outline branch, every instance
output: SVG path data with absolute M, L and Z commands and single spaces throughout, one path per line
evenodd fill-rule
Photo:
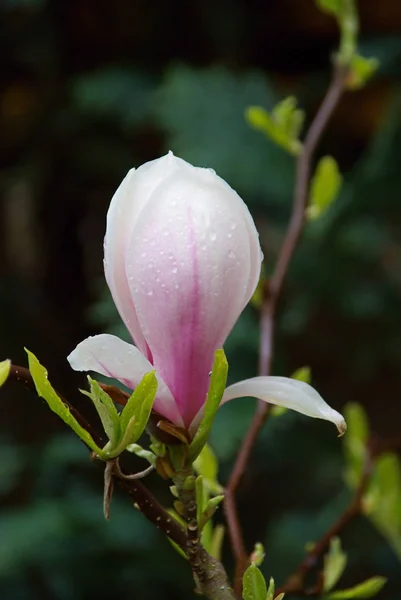
M 319 141 L 343 93 L 347 70 L 343 67 L 336 65 L 331 83 L 320 107 L 306 135 L 302 151 L 297 160 L 296 173 L 292 212 L 288 227 L 271 280 L 265 282 L 260 322 L 260 330 L 259 375 L 268 375 L 271 371 L 276 310 L 289 266 L 303 229 L 313 157 Z M 270 412 L 271 406 L 259 401 L 257 410 L 239 451 L 226 489 L 225 506 L 226 520 L 236 562 L 236 593 L 240 596 L 242 575 L 248 560 L 244 545 L 235 503 L 235 493 L 239 486 L 247 466 L 250 456 L 258 435 Z
M 126 476 L 120 477 L 118 473 L 114 471 L 113 476 L 118 482 L 120 486 L 133 500 L 137 509 L 141 511 L 148 520 L 155 524 L 157 528 L 161 530 L 173 541 L 185 551 L 187 541 L 186 533 L 179 523 L 171 516 L 144 485 L 138 480 L 128 480 Z M 66 404 L 73 415 L 80 425 L 89 432 L 96 444 L 101 447 L 105 445 L 105 441 L 102 437 L 70 402 L 57 392 L 62 401 Z M 9 379 L 19 382 L 34 391 L 36 390 L 34 382 L 29 370 L 27 368 L 15 365 L 11 365 Z

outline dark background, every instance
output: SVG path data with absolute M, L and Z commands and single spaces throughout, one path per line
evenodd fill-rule
M 109 200 L 128 169 L 171 150 L 195 164 L 215 168 L 246 200 L 260 229 L 268 270 L 273 264 L 289 214 L 294 168 L 293 160 L 244 123 L 245 106 L 256 103 L 271 108 L 283 95 L 295 94 L 311 120 L 330 78 L 330 57 L 339 39 L 334 21 L 317 10 L 312 0 L 205 0 L 162 2 L 139 0 L 0 0 L 0 356 L 25 365 L 24 345 L 33 351 L 48 368 L 53 384 L 90 414 L 90 409 L 76 391 L 84 379 L 70 370 L 64 357 L 88 334 L 111 330 L 125 334 L 106 290 L 102 273 L 102 243 Z M 280 312 L 275 373 L 289 375 L 297 366 L 311 365 L 314 383 L 328 402 L 340 410 L 349 400 L 364 404 L 375 432 L 384 438 L 396 435 L 401 425 L 401 93 L 401 5 L 399 0 L 360 0 L 361 53 L 381 59 L 381 70 L 367 88 L 345 96 L 324 136 L 318 152 L 334 154 L 346 178 L 340 198 L 323 219 L 308 226 L 290 270 Z M 116 494 L 109 523 L 102 516 L 102 475 L 90 462 L 84 448 L 33 394 L 11 383 L 0 393 L 0 596 L 1 600 L 189 599 L 193 585 L 186 565 L 157 531 L 132 508 L 128 499 Z M 282 583 L 303 555 L 305 544 L 317 538 L 348 502 L 344 483 L 342 447 L 329 424 L 289 413 L 270 422 L 260 439 L 238 500 L 249 549 L 256 540 L 266 542 L 264 573 Z M 379 598 L 399 600 L 401 593 L 401 564 L 382 536 L 362 517 L 345 531 L 342 544 L 349 555 L 349 568 L 340 583 L 349 586 L 378 573 L 391 579 Z M 213 443 L 221 461 L 221 478 L 224 483 L 255 404 L 239 400 L 221 411 L 214 429 Z M 256 310 L 248 307 L 227 343 L 231 381 L 256 373 L 258 329 Z M 165 503 L 170 502 L 166 487 L 153 476 L 151 486 Z M 228 544 L 223 553 L 231 569 Z

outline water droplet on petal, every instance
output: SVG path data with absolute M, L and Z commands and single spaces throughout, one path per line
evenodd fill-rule
M 230 250 L 228 254 L 228 257 L 232 259 L 236 258 L 236 255 L 234 251 L 232 250 Z
M 215 231 L 211 231 L 209 234 L 209 236 L 211 241 L 215 241 L 217 237 L 217 236 Z
M 172 272 L 173 274 L 177 273 L 178 270 L 177 267 L 173 267 L 172 270 Z
M 152 296 L 153 294 L 153 290 L 148 290 L 147 293 L 148 296 Z

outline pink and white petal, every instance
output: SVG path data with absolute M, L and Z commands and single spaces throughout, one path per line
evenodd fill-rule
M 107 225 L 104 243 L 104 260 L 105 276 L 115 303 L 120 315 L 138 348 L 149 358 L 151 358 L 147 344 L 138 321 L 128 285 L 125 267 L 125 259 L 133 229 L 140 213 L 148 201 L 153 190 L 184 162 L 170 153 L 164 157 L 146 163 L 137 169 L 131 169 L 120 185 L 113 197 L 107 215 Z
M 244 218 L 243 203 L 232 189 L 213 173 L 205 169 L 197 169 L 186 163 L 156 190 L 138 218 L 128 251 L 129 261 L 126 266 L 128 281 L 142 331 L 151 350 L 154 365 L 163 377 L 177 402 L 185 424 L 189 425 L 205 400 L 215 350 L 221 347 L 249 298 L 249 280 L 257 280 L 250 254 L 257 254 L 249 239 L 249 224 Z
M 72 368 L 77 371 L 94 371 L 105 376 L 117 379 L 130 389 L 135 389 L 145 374 L 153 370 L 153 366 L 141 352 L 134 346 L 125 342 L 118 337 L 106 334 L 89 337 L 82 341 L 71 353 L 67 358 Z M 171 393 L 160 375 L 156 372 L 158 387 L 154 408 L 159 413 L 176 424 L 182 426 L 183 422 Z
M 330 421 L 335 424 L 341 436 L 345 432 L 347 427 L 344 419 L 342 415 L 330 407 L 313 387 L 304 382 L 289 378 L 274 376 L 261 376 L 242 381 L 229 386 L 225 391 L 222 400 L 222 404 L 237 397 L 254 397 L 266 402 L 294 410 L 310 417 L 324 419 Z

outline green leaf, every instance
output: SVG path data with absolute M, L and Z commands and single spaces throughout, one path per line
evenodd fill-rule
M 347 557 L 341 547 L 341 541 L 337 536 L 331 539 L 329 551 L 324 558 L 324 567 L 323 574 L 324 578 L 323 591 L 326 592 L 330 591 L 337 583 L 341 576 L 347 564 Z
M 267 592 L 266 600 L 274 600 L 275 588 L 275 583 L 273 577 L 271 577 L 269 582 L 269 586 Z
M 119 416 L 116 408 L 110 396 L 102 389 L 98 383 L 89 376 L 88 379 L 90 386 L 90 392 L 83 390 L 81 392 L 90 397 L 101 420 L 104 430 L 110 441 L 112 449 L 118 442 L 120 437 L 120 429 Z
M 371 598 L 378 594 L 388 580 L 384 577 L 377 576 L 369 579 L 362 583 L 351 588 L 334 592 L 328 595 L 327 598 L 331 600 L 347 600 L 356 598 L 357 599 L 366 599 Z
M 316 0 L 316 3 L 319 9 L 323 12 L 324 12 L 338 16 L 341 12 L 342 2 L 342 0 Z
M 254 549 L 251 555 L 250 559 L 251 563 L 252 563 L 259 567 L 262 563 L 264 559 L 265 555 L 264 545 L 259 542 L 257 542 L 254 547 Z
M 311 182 L 309 201 L 307 209 L 307 217 L 310 219 L 316 219 L 326 212 L 338 195 L 340 191 L 342 183 L 342 176 L 339 170 L 337 163 L 333 157 L 329 156 L 325 156 L 320 159 L 313 176 Z
M 122 437 L 132 418 L 135 418 L 135 426 L 132 430 L 132 436 L 127 445 L 136 442 L 144 430 L 148 421 L 155 398 L 158 385 L 155 370 L 144 375 L 144 376 L 128 400 L 120 416 L 120 424 Z
M 11 365 L 11 361 L 7 359 L 1 362 L 0 363 L 0 387 L 4 384 L 8 377 L 10 370 Z
M 350 72 L 347 78 L 347 88 L 353 90 L 359 89 L 366 85 L 366 84 L 372 77 L 380 66 L 380 61 L 376 58 L 367 58 L 357 54 L 355 54 L 352 58 L 350 66 Z
M 126 450 L 131 453 L 133 453 L 142 458 L 143 458 L 148 461 L 151 465 L 156 466 L 156 457 L 154 453 L 148 450 L 146 450 L 139 445 L 134 443 L 127 446 Z
M 223 525 L 219 524 L 212 530 L 211 540 L 209 548 L 209 554 L 217 560 L 221 561 L 222 547 L 224 539 L 225 529 Z M 209 521 L 209 522 L 211 526 L 211 521 Z
M 291 378 L 306 383 L 310 384 L 311 382 L 311 370 L 309 366 L 304 366 L 297 369 L 292 373 Z
M 245 117 L 250 126 L 264 133 L 270 139 L 279 146 L 283 148 L 293 155 L 298 155 L 302 150 L 302 145 L 298 138 L 301 130 L 304 119 L 304 111 L 296 108 L 297 100 L 293 97 L 287 97 L 275 106 L 270 115 L 262 106 L 251 106 L 246 109 Z
M 219 483 L 217 478 L 218 470 L 218 463 L 216 455 L 208 444 L 205 444 L 196 460 L 195 459 L 194 466 L 196 472 L 203 476 L 204 482 L 211 494 L 218 494 L 222 492 L 223 488 Z
M 401 469 L 398 457 L 394 453 L 389 453 L 382 456 L 376 461 L 368 490 L 363 503 L 364 512 L 387 540 L 401 561 Z
M 267 593 L 267 589 L 265 580 L 260 570 L 256 566 L 252 564 L 246 571 L 243 577 L 243 600 L 266 600 Z
M 344 414 L 347 424 L 347 434 L 344 439 L 344 447 L 346 462 L 345 478 L 348 485 L 354 489 L 359 485 L 362 477 L 366 458 L 366 451 L 369 435 L 369 426 L 365 411 L 361 405 L 356 403 L 348 403 L 344 409 Z
M 201 475 L 197 477 L 195 487 L 196 485 L 196 491 L 197 513 L 197 520 L 198 524 L 201 522 L 203 510 L 208 500 L 208 496 L 204 484 L 203 478 Z
M 39 362 L 35 355 L 25 348 L 28 356 L 29 369 L 35 384 L 36 390 L 39 396 L 43 398 L 47 403 L 50 409 L 62 419 L 80 438 L 84 443 L 104 460 L 107 458 L 103 450 L 98 447 L 90 435 L 77 421 L 70 411 L 70 410 L 59 397 L 51 385 L 48 379 L 48 372 Z
M 228 371 L 228 363 L 223 349 L 216 350 L 212 373 L 211 375 L 209 388 L 204 409 L 204 416 L 201 422 L 193 440 L 189 448 L 189 459 L 192 463 L 196 459 L 207 442 L 211 428 L 225 389 Z

